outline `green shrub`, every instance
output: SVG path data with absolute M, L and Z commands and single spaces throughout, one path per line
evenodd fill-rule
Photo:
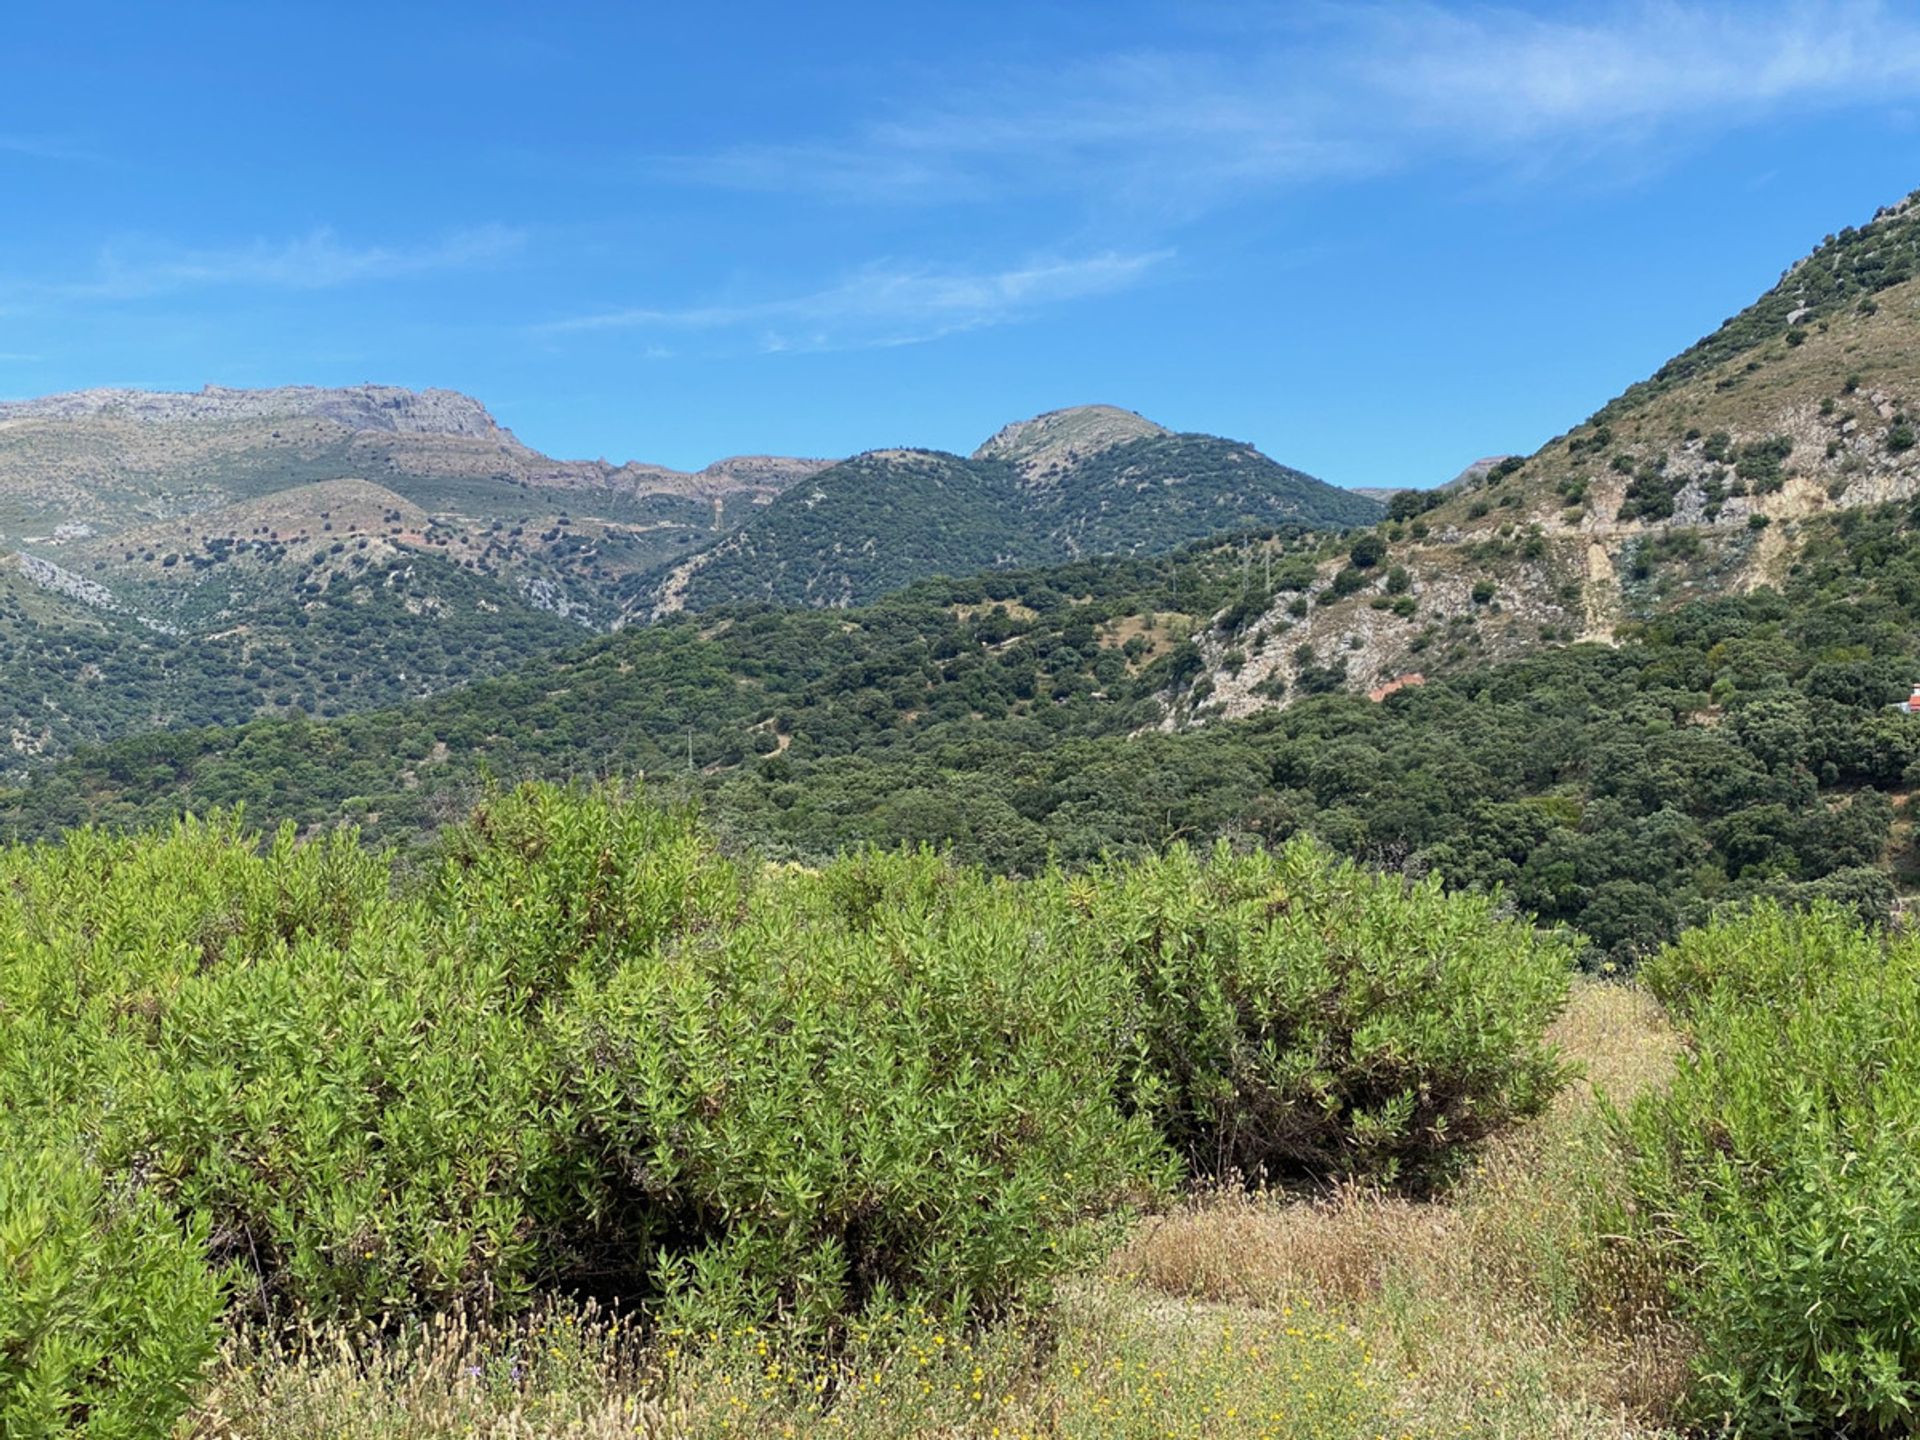
M 685 813 L 664 811 L 625 791 L 531 787 L 489 796 L 407 888 L 349 832 L 301 845 L 286 831 L 264 848 L 233 816 L 130 839 L 84 830 L 55 846 L 0 849 L 0 1368 L 8 1434 L 56 1433 L 76 1415 L 173 1405 L 205 1353 L 223 1287 L 247 1315 L 353 1324 L 429 1311 L 516 1311 L 555 1291 L 584 1290 L 708 1326 L 779 1316 L 816 1339 L 906 1303 L 980 1316 L 1035 1302 L 1129 1207 L 1165 1196 L 1185 1160 L 1200 1172 L 1435 1183 L 1476 1138 L 1541 1104 L 1559 1073 L 1540 1033 L 1566 989 L 1566 953 L 1476 899 L 1366 874 L 1302 841 L 1277 854 L 1189 856 L 1013 882 L 923 852 L 859 853 L 812 872 L 726 859 Z
M 658 1267 L 652 1282 L 690 1297 L 700 1319 L 782 1311 L 822 1329 L 882 1296 L 910 1296 L 983 1311 L 1028 1298 L 1076 1254 L 1071 1227 L 1151 1194 L 1172 1177 L 1146 1116 L 1118 1112 L 1127 1057 L 1128 977 L 1113 963 L 1089 965 L 1061 927 L 1038 926 L 1024 889 L 924 854 L 866 854 L 758 890 L 740 924 L 635 958 L 588 994 L 565 1022 L 559 1054 L 585 1131 L 605 1148 L 601 1174 L 623 1178 L 595 1199 L 630 1232 L 634 1260 Z M 683 1248 L 663 1264 L 654 1257 L 662 1242 Z
M 1341 568 L 1334 576 L 1326 594 L 1337 597 L 1349 595 L 1365 587 L 1369 581 L 1367 574 L 1356 564 L 1350 564 Z
M 529 1295 L 547 1257 L 539 1206 L 561 1208 L 578 1182 L 548 1097 L 542 1034 L 517 971 L 516 933 L 473 908 L 392 898 L 385 866 L 359 850 L 351 834 L 302 847 L 284 833 L 265 855 L 230 821 L 126 841 L 87 834 L 45 852 L 10 852 L 19 908 L 0 919 L 0 997 L 61 1023 L 0 1036 L 0 1100 L 11 1106 L 61 1107 L 94 1117 L 100 1162 L 111 1176 L 141 1174 L 156 1194 L 204 1227 L 210 1259 L 247 1270 L 236 1297 L 251 1306 L 352 1318 L 431 1303 L 492 1299 L 511 1306 Z
M 701 1316 L 790 1312 L 812 1328 L 889 1296 L 986 1311 L 1032 1297 L 1075 1255 L 1080 1222 L 1161 1190 L 1172 1170 L 1146 1116 L 1121 1114 L 1131 983 L 1117 967 L 1099 973 L 1033 914 L 1030 891 L 924 856 L 864 856 L 813 873 L 768 874 L 721 859 L 690 822 L 621 793 L 526 788 L 485 801 L 419 898 L 391 895 L 386 869 L 346 837 L 299 847 L 286 834 L 263 855 L 231 820 L 128 841 L 84 831 L 61 847 L 0 853 L 0 1007 L 32 1019 L 0 1031 L 0 1115 L 84 1114 L 105 1174 L 192 1218 L 209 1262 L 244 1274 L 235 1298 L 252 1309 L 352 1320 L 469 1303 L 518 1309 L 545 1287 L 588 1285 L 644 1303 L 668 1297 Z
M 1627 1227 L 1632 1242 L 1667 1265 L 1675 1296 L 1700 1339 L 1695 1407 L 1701 1419 L 1730 1416 L 1741 1433 L 1756 1436 L 1909 1435 L 1920 1406 L 1920 1168 L 1913 1157 L 1920 1132 L 1920 944 L 1909 938 L 1888 945 L 1835 906 L 1790 913 L 1770 903 L 1687 935 L 1645 965 L 1646 980 L 1686 1023 L 1691 1049 L 1668 1091 L 1644 1097 L 1618 1125 L 1638 1206 Z
M 203 1366 L 216 1350 L 223 1285 L 200 1255 L 203 1233 L 185 1232 L 150 1192 L 131 1184 L 111 1186 L 74 1144 L 30 1137 L 9 1126 L 0 1153 L 0 1433 L 23 1440 L 76 1433 L 133 1440 L 166 1433 L 185 1408 Z
M 1442 894 L 1437 878 L 1411 885 L 1337 860 L 1309 840 L 1269 853 L 1235 854 L 1222 847 L 1205 863 L 1186 850 L 1065 886 L 1094 968 L 1118 958 L 1140 987 L 1142 1087 L 1135 1096 L 1196 1174 L 1287 1180 L 1362 1177 L 1420 1188 L 1445 1180 L 1475 1142 L 1513 1119 L 1536 1112 L 1559 1086 L 1562 1068 L 1541 1035 L 1565 1002 L 1571 969 L 1568 950 L 1519 922 L 1498 919 L 1492 897 Z
M 1785 478 L 1784 464 L 1793 451 L 1793 442 L 1790 437 L 1776 435 L 1742 446 L 1738 452 L 1735 467 L 1736 474 L 1754 486 L 1757 494 L 1779 489 Z

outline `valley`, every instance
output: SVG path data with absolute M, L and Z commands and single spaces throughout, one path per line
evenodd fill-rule
M 1919 1396 L 1920 1175 L 1912 1151 L 1920 1083 L 1920 705 L 1920 203 L 1829 237 L 1745 311 L 1528 455 L 1491 455 L 1432 488 L 1342 489 L 1237 441 L 1092 403 L 1005 424 L 967 455 L 899 444 L 832 460 L 743 455 L 693 471 L 542 456 L 462 393 L 384 387 L 80 391 L 0 407 L 0 1432 L 248 1440 L 791 1436 L 1433 1440 L 1469 1434 L 1603 1440 L 1909 1433 Z M 704 331 L 728 309 L 668 317 Z
M 1068 560 L 1078 554 L 1160 553 L 1222 530 L 1258 523 L 1356 523 L 1379 509 L 1229 441 L 1169 434 L 1139 418 L 1114 447 L 1098 408 L 1023 423 L 1085 431 L 1038 479 L 984 452 L 1026 433 L 1011 425 L 974 460 L 915 451 L 875 451 L 842 463 L 738 456 L 689 474 L 649 465 L 554 461 L 524 447 L 474 400 L 447 391 L 275 389 L 271 391 L 94 392 L 0 405 L 0 579 L 12 594 L 0 616 L 11 645 L 0 665 L 0 714 L 12 770 L 126 733 L 296 715 L 322 720 L 429 694 L 627 624 L 754 598 L 827 607 L 867 601 L 918 578 Z M 343 640 L 361 647 L 356 665 L 341 665 Z
M 1060 410 L 1002 428 L 970 457 L 887 449 L 797 473 L 803 462 L 742 462 L 748 518 L 650 569 L 639 556 L 603 590 L 578 590 L 556 555 L 601 567 L 609 515 L 639 491 L 578 467 L 544 479 L 471 401 L 355 400 L 362 445 L 450 439 L 453 451 L 416 471 L 468 469 L 474 444 L 516 457 L 521 505 L 568 493 L 567 516 L 470 524 L 418 481 L 310 480 L 248 500 L 36 547 L 11 577 L 15 781 L 0 793 L 0 820 L 16 835 L 48 835 L 90 819 L 137 825 L 223 805 L 411 845 L 469 804 L 483 780 L 637 773 L 706 807 L 733 842 L 813 864 L 852 844 L 928 841 L 1005 872 L 1194 840 L 1312 834 L 1368 864 L 1493 888 L 1621 964 L 1746 896 L 1833 897 L 1871 917 L 1906 904 L 1920 727 L 1890 709 L 1920 670 L 1916 521 L 1920 451 L 1904 445 L 1920 291 L 1908 268 L 1918 212 L 1904 205 L 1832 240 L 1721 331 L 1537 453 L 1476 463 L 1449 485 L 1372 500 L 1336 490 L 1230 441 L 1175 433 L 1113 406 Z M 703 482 L 655 476 L 653 496 L 689 505 Z M 49 423 L 99 401 L 42 402 Z

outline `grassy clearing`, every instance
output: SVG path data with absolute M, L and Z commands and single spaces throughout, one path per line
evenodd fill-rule
M 1666 1080 L 1678 1046 L 1655 1004 L 1640 990 L 1591 983 L 1580 987 L 1551 1036 L 1585 1072 L 1545 1116 L 1497 1141 L 1445 1203 L 1420 1204 L 1355 1188 L 1309 1202 L 1224 1192 L 1142 1226 L 1111 1264 L 1116 1275 L 1163 1295 L 1272 1308 L 1302 1305 L 1328 1308 L 1357 1330 L 1394 1377 L 1397 1413 L 1416 1433 L 1582 1437 L 1658 1435 L 1686 1380 L 1687 1338 L 1667 1317 L 1656 1277 L 1637 1275 L 1590 1232 L 1584 1200 L 1604 1164 L 1598 1091 L 1619 1104 Z
M 953 1437 L 1390 1437 L 1495 1436 L 1638 1440 L 1659 1436 L 1684 1382 L 1689 1346 L 1641 1278 L 1625 1271 L 1583 1228 L 1580 1199 L 1600 1144 L 1598 1090 L 1620 1104 L 1666 1081 L 1679 1046 L 1656 1005 L 1637 989 L 1582 984 L 1552 1035 L 1584 1072 L 1547 1113 L 1496 1142 L 1446 1201 L 1412 1202 L 1356 1188 L 1309 1200 L 1220 1189 L 1140 1224 L 1100 1274 L 1068 1287 L 1048 1316 L 962 1332 L 923 1314 L 859 1333 L 840 1359 L 823 1365 L 766 1329 L 697 1335 L 628 1333 L 604 1313 L 556 1309 L 504 1329 L 447 1318 L 405 1336 L 354 1341 L 342 1332 L 310 1332 L 277 1347 L 245 1334 L 228 1345 L 185 1435 L 236 1440 L 303 1440 L 346 1434 L 428 1440 L 445 1437 L 756 1436 Z

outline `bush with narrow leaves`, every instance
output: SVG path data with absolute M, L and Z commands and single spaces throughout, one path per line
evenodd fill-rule
M 1795 913 L 1767 904 L 1685 936 L 1645 966 L 1646 981 L 1683 1022 L 1692 1043 L 1671 1088 L 1642 1098 L 1618 1124 L 1635 1204 L 1619 1222 L 1631 1244 L 1667 1267 L 1678 1303 L 1700 1338 L 1695 1405 L 1703 1422 L 1728 1417 L 1749 1436 L 1910 1436 L 1920 1419 L 1920 1097 L 1920 939 L 1887 940 L 1833 906 Z
M 1277 851 L 1236 854 L 1222 846 L 1206 861 L 1179 847 L 1163 858 L 1053 883 L 1090 957 L 1126 968 L 1137 990 L 1142 1086 L 1135 1099 L 1196 1174 L 1277 1180 L 1359 1178 L 1420 1188 L 1447 1179 L 1476 1142 L 1502 1126 L 1539 1110 L 1561 1085 L 1563 1068 L 1542 1034 L 1566 1001 L 1572 966 L 1567 946 L 1516 920 L 1500 919 L 1492 897 L 1444 894 L 1436 880 L 1413 884 L 1364 870 L 1301 839 Z
M 0 1433 L 18 1440 L 39 1440 L 78 1431 L 107 1440 L 135 1440 L 166 1433 L 218 1346 L 223 1279 L 204 1262 L 201 1229 L 185 1229 L 155 1196 L 123 1180 L 111 1181 L 89 1161 L 73 1137 L 31 1136 L 9 1127 L 0 1154 Z
M 518 1311 L 555 1292 L 589 1292 L 705 1328 L 774 1317 L 816 1342 L 905 1305 L 980 1317 L 1044 1301 L 1054 1277 L 1088 1258 L 1112 1221 L 1171 1192 L 1182 1167 L 1431 1182 L 1477 1137 L 1540 1104 L 1559 1073 L 1540 1032 L 1566 991 L 1566 955 L 1480 901 L 1367 875 L 1302 842 L 1275 856 L 1220 854 L 1005 881 L 928 852 L 858 852 L 814 872 L 723 857 L 692 819 L 622 791 L 531 787 L 489 796 L 412 886 L 346 833 L 303 844 L 286 831 L 264 844 L 229 817 L 134 837 L 80 830 L 57 846 L 0 849 L 0 1260 L 0 1401 L 52 1434 L 83 1413 L 102 1435 L 111 1409 L 88 1386 L 155 1416 L 180 1402 L 224 1304 L 237 1316 L 360 1323 L 425 1312 Z

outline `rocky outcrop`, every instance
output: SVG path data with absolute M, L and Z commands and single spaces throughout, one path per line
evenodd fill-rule
M 244 389 L 208 385 L 196 392 L 168 392 L 121 389 L 95 389 L 0 404 L 0 424 L 11 420 L 116 417 L 152 424 L 210 423 L 318 417 L 357 431 L 512 438 L 477 399 L 449 389 L 414 390 L 372 384 L 333 388 L 308 386 Z
M 1089 405 L 1053 411 L 1003 427 L 973 452 L 973 459 L 1003 461 L 1013 465 L 1029 482 L 1042 482 L 1059 476 L 1079 461 L 1108 448 L 1135 440 L 1171 433 L 1159 425 L 1134 412 L 1107 405 Z

